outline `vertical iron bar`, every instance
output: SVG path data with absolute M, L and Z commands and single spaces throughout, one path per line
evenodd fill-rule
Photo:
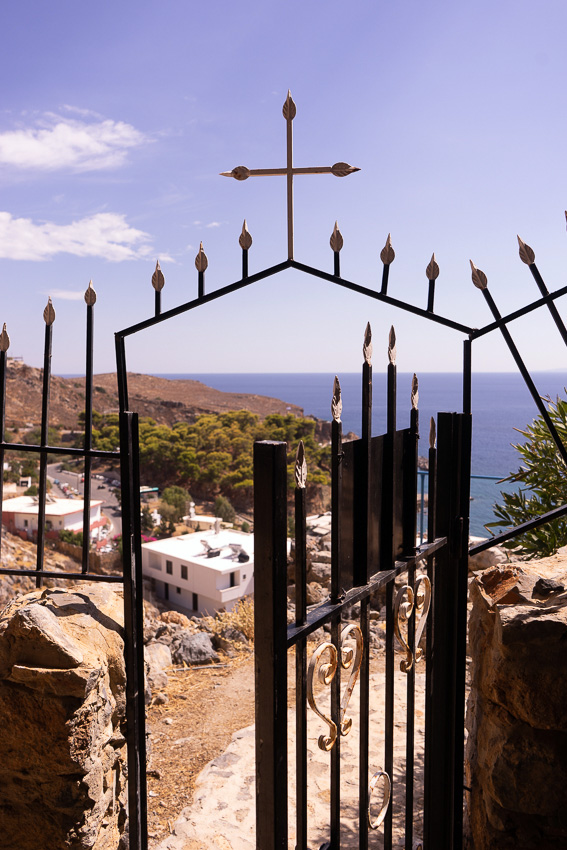
M 470 512 L 470 480 L 472 421 L 470 413 L 459 416 L 459 473 L 460 477 L 458 494 L 460 525 L 460 539 L 456 541 L 458 547 L 456 612 L 456 651 L 455 702 L 454 789 L 454 821 L 453 850 L 461 850 L 463 843 L 463 796 L 464 774 L 464 742 L 466 670 L 467 610 L 468 584 L 468 555 Z
M 145 716 L 143 618 L 143 586 L 141 552 L 138 415 L 134 413 L 120 412 L 120 442 L 122 533 L 124 592 L 124 632 L 127 681 L 126 686 L 127 699 L 126 706 L 127 728 L 129 826 L 129 850 L 147 850 L 147 788 L 146 765 L 146 733 Z
M 248 249 L 242 249 L 242 278 L 245 279 L 248 277 Z
M 391 794 L 390 803 L 384 822 L 384 850 L 392 850 L 392 840 L 394 789 L 393 765 L 394 705 L 394 581 L 389 581 L 386 587 L 386 628 L 385 651 L 385 749 L 384 768 L 391 781 Z M 381 539 L 383 543 L 381 569 L 390 569 L 393 565 L 393 534 L 394 518 L 393 514 L 394 494 L 394 447 L 396 427 L 396 366 L 394 361 L 388 364 L 387 381 L 387 428 L 384 464 L 384 472 L 383 523 L 381 533 Z
M 300 638 L 295 646 L 296 661 L 296 850 L 308 850 L 307 845 L 307 714 L 306 681 L 307 670 L 306 657 L 306 638 Z M 303 625 L 306 621 L 306 573 L 307 569 L 306 544 L 306 487 L 295 487 L 295 603 L 296 625 Z
M 161 291 L 156 290 L 155 293 L 155 316 L 158 317 L 161 313 Z
M 5 453 L 3 445 L 5 438 L 5 422 L 6 400 L 7 355 L 7 350 L 0 350 L 0 514 L 3 502 L 4 471 L 4 459 Z M 2 549 L 2 524 L 0 515 L 0 558 Z
M 423 542 L 424 536 L 424 527 L 425 505 L 425 479 L 426 475 L 424 471 L 421 471 L 419 475 L 420 481 L 420 497 L 421 501 L 420 506 L 420 546 Z M 429 507 L 429 491 L 428 493 L 428 509 Z M 429 539 L 428 537 L 428 542 L 432 542 Z
M 204 271 L 198 271 L 198 298 L 203 298 L 205 293 L 205 287 L 204 283 L 205 275 Z
M 433 705 L 432 692 L 432 665 L 434 633 L 433 624 L 435 619 L 433 606 L 435 601 L 435 594 L 432 594 L 431 607 L 426 624 L 425 719 L 424 787 L 424 850 L 432 850 L 432 846 L 428 842 L 428 817 L 433 805 L 431 797 L 432 784 L 429 778 L 435 767 L 435 756 L 428 744 L 432 720 Z M 428 542 L 434 541 L 436 536 L 437 450 L 434 444 L 433 433 L 435 424 L 433 418 L 431 422 L 430 443 L 428 462 Z M 435 590 L 436 573 L 435 556 L 427 558 L 427 574 L 433 590 Z
M 434 309 L 435 281 L 435 279 L 430 279 L 429 282 L 428 295 L 427 312 L 433 313 Z
M 117 369 L 117 378 L 119 405 L 120 412 L 124 412 L 128 410 L 129 403 L 128 398 L 127 371 L 126 365 L 125 342 L 124 337 L 115 333 L 115 342 Z
M 286 103 L 287 107 L 286 126 L 286 167 L 287 201 L 287 217 L 288 259 L 293 259 L 294 251 L 294 234 L 293 211 L 293 129 L 292 125 L 295 107 L 292 100 L 289 91 Z
M 338 251 L 334 251 L 334 274 L 336 277 L 340 277 L 340 252 Z
M 382 277 L 380 294 L 385 295 L 387 294 L 388 286 L 389 275 L 390 263 L 383 265 Z
M 507 327 L 504 324 L 500 326 L 500 330 L 508 347 L 540 413 L 546 424 L 554 442 L 565 463 L 567 464 L 567 449 L 563 444 L 544 404 L 515 344 Z M 495 318 L 498 322 L 502 317 L 488 289 L 484 288 L 482 292 Z
M 415 564 L 408 569 L 408 584 L 414 594 L 414 606 L 412 614 L 408 621 L 408 644 L 413 654 L 414 661 L 407 675 L 406 761 L 406 795 L 405 820 L 406 850 L 412 850 L 413 838 L 414 771 L 415 698 L 415 660 L 417 647 L 415 645 L 415 616 L 416 612 L 415 585 Z M 415 553 L 417 527 L 417 480 L 419 425 L 419 414 L 416 397 L 412 402 L 410 417 L 410 427 L 407 443 L 407 450 L 404 454 L 404 502 L 407 507 L 404 512 L 404 553 Z M 417 393 L 417 383 L 415 389 Z
M 369 610 L 369 599 L 367 595 L 361 602 L 360 625 L 363 637 L 363 652 L 360 673 L 360 726 L 359 749 L 359 850 L 368 850 L 369 762 L 369 701 L 370 695 L 369 672 L 370 647 Z M 372 418 L 372 367 L 369 356 L 363 361 L 362 374 L 362 414 L 361 489 L 362 493 L 361 510 L 363 517 L 362 546 L 360 552 L 360 562 L 354 564 L 353 584 L 361 586 L 367 583 L 370 570 L 370 539 L 371 509 L 370 488 L 371 484 Z
M 341 648 L 340 639 L 341 623 L 340 613 L 331 621 L 331 641 L 337 649 L 338 657 L 337 669 L 331 684 L 331 718 L 337 725 L 338 735 L 330 754 L 330 809 L 331 833 L 330 850 L 340 850 L 340 724 Z M 336 603 L 341 595 L 340 580 L 340 519 L 342 480 L 342 423 L 340 419 L 333 417 L 331 450 L 332 454 L 332 491 L 331 495 L 332 511 L 331 530 L 332 534 L 331 565 L 331 600 Z
M 85 453 L 84 462 L 83 525 L 82 571 L 85 575 L 89 570 L 90 537 L 91 501 L 91 470 L 92 460 L 90 454 L 92 447 L 92 427 L 93 417 L 92 413 L 93 391 L 93 346 L 94 304 L 87 304 L 86 345 L 85 407 L 84 434 L 84 445 Z
M 463 413 L 467 414 L 471 414 L 472 394 L 472 341 L 470 338 L 463 341 Z
M 254 444 L 255 619 L 255 693 L 256 747 L 256 850 L 287 850 L 288 817 L 287 794 L 287 614 L 286 587 L 287 581 L 286 442 L 262 441 Z
M 560 315 L 554 302 L 550 301 L 547 306 L 565 344 L 567 345 L 567 329 Z M 545 296 L 549 294 L 549 292 L 543 280 L 535 262 L 529 265 L 530 270 L 542 295 Z
M 53 319 L 46 315 L 51 305 L 50 299 L 45 314 L 46 319 L 43 368 L 42 405 L 41 427 L 40 446 L 48 446 L 48 432 L 52 346 L 52 325 Z M 47 455 L 44 451 L 40 455 L 38 510 L 37 551 L 36 568 L 38 572 L 43 570 L 44 557 L 46 499 L 47 471 Z M 39 575 L 36 579 L 36 587 L 40 588 L 44 582 Z

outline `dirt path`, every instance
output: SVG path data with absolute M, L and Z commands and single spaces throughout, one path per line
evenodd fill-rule
M 192 798 L 196 778 L 206 764 L 226 749 L 234 732 L 254 722 L 254 677 L 253 654 L 247 654 L 227 661 L 225 666 L 213 666 L 199 669 L 191 668 L 169 674 L 169 683 L 165 692 L 169 700 L 167 704 L 150 706 L 148 714 L 152 755 L 148 780 L 148 826 L 150 840 L 155 841 L 166 837 L 183 807 L 187 806 Z

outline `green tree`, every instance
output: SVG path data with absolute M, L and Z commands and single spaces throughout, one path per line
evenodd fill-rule
M 525 439 L 524 443 L 513 446 L 520 455 L 521 467 L 503 480 L 521 485 L 517 491 L 511 493 L 501 492 L 503 503 L 494 505 L 495 521 L 486 524 L 486 528 L 503 530 L 514 527 L 567 503 L 567 480 L 565 464 L 560 456 L 542 417 L 538 416 L 523 430 L 517 429 Z M 560 547 L 567 544 L 567 518 L 560 518 L 502 544 L 508 548 L 521 547 L 529 557 L 544 557 L 552 554 Z M 555 403 L 548 398 L 547 402 L 549 415 L 563 443 L 567 446 L 567 401 L 558 397 Z
M 154 528 L 155 524 L 149 507 L 146 505 L 142 508 L 141 517 L 141 529 L 142 533 L 147 534 L 151 534 Z
M 214 510 L 215 516 L 220 518 L 223 522 L 230 523 L 234 521 L 236 514 L 234 509 L 229 500 L 225 497 L 221 495 L 216 498 L 214 505 Z
M 184 488 L 178 485 L 174 485 L 165 488 L 162 493 L 162 502 L 175 509 L 174 521 L 178 521 L 188 513 L 188 503 L 191 502 L 191 497 L 188 491 Z

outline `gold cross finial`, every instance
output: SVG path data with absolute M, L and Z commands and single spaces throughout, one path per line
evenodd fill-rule
M 293 176 L 299 174 L 332 174 L 338 177 L 343 177 L 361 170 L 344 162 L 338 162 L 331 166 L 296 168 L 293 165 L 292 122 L 296 114 L 296 107 L 289 90 L 282 110 L 286 123 L 287 149 L 287 164 L 285 168 L 267 169 L 249 169 L 244 166 L 239 166 L 228 172 L 222 172 L 221 176 L 232 177 L 237 180 L 242 181 L 251 176 L 262 176 L 285 175 L 287 179 L 287 219 L 288 241 L 288 258 L 293 260 Z

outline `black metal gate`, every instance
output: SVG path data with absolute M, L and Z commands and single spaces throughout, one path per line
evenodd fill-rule
M 366 336 L 362 381 L 362 438 L 352 443 L 342 443 L 338 386 L 333 396 L 332 493 L 332 584 L 329 600 L 308 610 L 305 598 L 305 468 L 301 457 L 297 457 L 295 502 L 296 532 L 296 621 L 287 625 L 286 472 L 285 443 L 258 443 L 255 449 L 255 542 L 257 761 L 257 850 L 288 848 L 287 783 L 287 654 L 292 646 L 296 656 L 297 804 L 296 847 L 307 850 L 306 705 L 312 705 L 323 723 L 322 745 L 330 754 L 330 793 L 328 838 L 323 847 L 340 848 L 341 796 L 340 738 L 349 732 L 348 702 L 357 678 L 360 691 L 359 815 L 358 848 L 366 848 L 376 828 L 383 824 L 384 848 L 392 847 L 392 806 L 402 789 L 395 783 L 392 744 L 395 721 L 394 636 L 405 646 L 404 670 L 407 690 L 404 841 L 406 849 L 422 838 L 424 850 L 459 850 L 463 842 L 463 756 L 471 414 L 472 342 L 493 331 L 501 332 L 565 462 L 567 453 L 512 338 L 508 325 L 544 305 L 548 308 L 566 344 L 567 330 L 554 305 L 567 287 L 549 293 L 537 269 L 533 250 L 520 240 L 520 257 L 529 267 L 542 297 L 502 318 L 487 287 L 487 277 L 471 263 L 473 283 L 481 289 L 495 320 L 477 330 L 434 313 L 435 281 L 440 271 L 433 257 L 425 272 L 430 286 L 425 310 L 388 295 L 389 271 L 395 256 L 389 237 L 381 254 L 383 269 L 380 291 L 342 278 L 340 267 L 341 236 L 336 225 L 331 238 L 333 273 L 294 261 L 291 183 L 295 171 L 288 155 L 288 168 L 265 173 L 288 174 L 288 259 L 250 276 L 247 259 L 252 240 L 245 226 L 241 235 L 242 277 L 207 294 L 205 288 L 206 257 L 201 248 L 196 259 L 198 298 L 162 313 L 163 276 L 158 264 L 151 280 L 155 290 L 154 315 L 115 334 L 120 411 L 120 453 L 92 449 L 92 363 L 94 290 L 87 289 L 85 432 L 83 449 L 48 444 L 52 328 L 55 315 L 50 301 L 46 309 L 41 434 L 39 445 L 14 444 L 5 440 L 5 398 L 8 339 L 5 328 L 0 337 L 0 501 L 3 493 L 4 452 L 16 449 L 40 456 L 36 569 L 0 568 L 0 574 L 31 575 L 39 587 L 46 576 L 76 580 L 113 581 L 124 585 L 127 696 L 130 850 L 147 850 L 146 763 L 138 430 L 137 414 L 129 410 L 125 341 L 132 335 L 290 268 L 463 333 L 463 413 L 439 413 L 436 439 L 432 430 L 429 454 L 429 527 L 427 544 L 416 548 L 417 385 L 412 400 L 408 428 L 398 430 L 396 420 L 396 373 L 393 338 L 389 348 L 386 434 L 371 436 L 372 378 L 369 331 Z M 85 459 L 84 530 L 89 530 L 90 468 L 93 457 L 121 458 L 123 574 L 109 577 L 91 573 L 87 532 L 80 574 L 58 573 L 44 569 L 47 459 L 56 453 Z M 386 709 L 383 763 L 369 764 L 369 598 L 382 591 L 386 611 L 384 688 Z M 414 732 L 413 701 L 415 669 L 423 654 L 426 667 L 424 801 L 422 822 L 414 817 Z M 470 549 L 474 554 L 567 513 L 567 505 Z M 319 710 L 313 682 L 320 676 L 331 688 L 331 710 L 328 716 Z M 318 628 L 328 626 L 331 635 L 307 662 L 308 639 Z M 295 107 L 289 96 L 283 111 L 288 127 L 288 153 Z M 321 171 L 343 176 L 357 169 L 338 163 Z M 360 603 L 360 615 L 353 622 L 344 616 L 353 603 Z M 350 672 L 345 693 L 341 694 L 341 668 Z M 252 173 L 235 169 L 231 175 L 243 180 Z M 382 784 L 382 801 L 376 804 L 377 785 Z M 425 653 L 421 637 L 426 623 Z

